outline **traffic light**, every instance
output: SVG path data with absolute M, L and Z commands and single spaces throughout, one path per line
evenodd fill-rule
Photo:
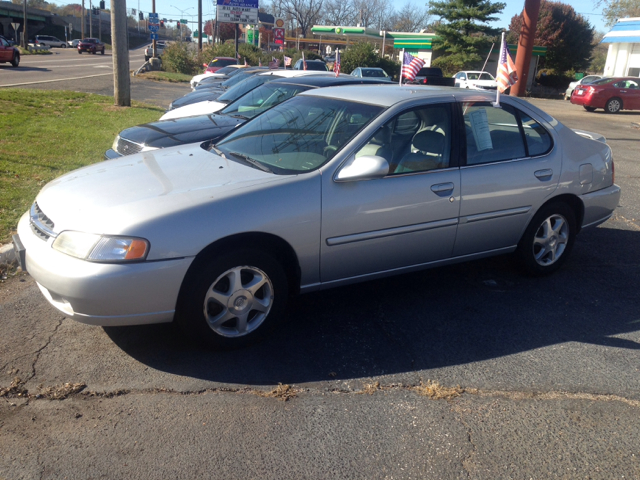
M 160 20 L 160 27 L 163 28 L 164 28 L 164 20 Z
M 177 28 L 180 28 L 180 21 L 177 21 Z
M 99 9 L 104 10 L 105 8 L 105 1 L 103 0 L 101 0 L 99 5 L 100 5 Z
M 139 20 L 144 20 L 144 16 L 143 12 L 139 12 Z

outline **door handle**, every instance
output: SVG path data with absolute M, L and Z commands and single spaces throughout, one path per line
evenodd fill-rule
M 627 90 L 620 90 L 620 93 L 627 93 Z
M 552 177 L 553 173 L 554 172 L 550 169 L 542 169 L 544 170 L 539 170 L 535 172 L 534 173 L 537 178 L 541 180 L 548 180 Z
M 446 183 L 431 185 L 431 189 L 434 193 L 439 194 L 443 193 L 450 192 L 454 189 L 454 184 L 450 182 Z

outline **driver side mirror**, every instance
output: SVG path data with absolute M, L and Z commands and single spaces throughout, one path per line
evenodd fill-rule
M 385 177 L 389 172 L 389 163 L 385 158 L 378 156 L 367 155 L 355 158 L 355 156 L 342 167 L 335 177 L 336 182 L 356 181 L 377 179 Z

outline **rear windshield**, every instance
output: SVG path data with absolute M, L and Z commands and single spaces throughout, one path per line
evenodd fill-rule
M 214 59 L 209 63 L 209 67 L 222 67 L 235 64 L 237 63 L 236 60 L 230 59 Z
M 321 61 L 315 62 L 307 61 L 307 70 L 322 71 L 326 71 L 328 70 L 326 66 L 323 62 L 319 62 Z
M 422 68 L 419 72 L 417 76 L 437 76 L 441 77 L 443 76 L 442 71 L 440 68 L 432 67 L 428 67 L 430 68 Z

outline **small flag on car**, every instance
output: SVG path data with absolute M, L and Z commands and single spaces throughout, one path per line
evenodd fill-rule
M 268 64 L 269 69 L 277 69 L 279 68 L 280 60 L 274 57 L 272 57 L 272 61 Z
M 340 52 L 338 48 L 336 51 L 334 64 L 334 68 L 335 76 L 338 77 L 340 73 Z
M 291 61 L 292 61 L 291 57 L 285 56 L 284 57 L 284 66 L 291 66 Z
M 424 65 L 425 61 L 422 59 L 413 56 L 407 52 L 403 51 L 403 60 L 401 70 L 400 81 L 400 85 L 402 85 L 402 78 L 406 78 L 408 82 L 409 81 L 414 81 L 417 74 Z
M 306 63 L 304 55 L 304 51 L 302 51 L 302 58 L 303 66 L 303 70 L 307 70 L 307 63 Z
M 494 106 L 499 107 L 499 102 L 500 94 L 504 92 L 508 88 L 513 85 L 518 81 L 518 77 L 515 65 L 509 53 L 508 45 L 506 44 L 504 31 L 502 37 L 500 55 L 496 77 L 497 86 L 496 101 Z

